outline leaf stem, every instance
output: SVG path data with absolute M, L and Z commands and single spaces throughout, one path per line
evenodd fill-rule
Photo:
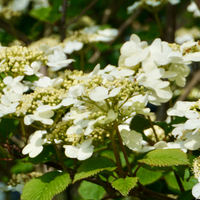
M 156 141 L 157 143 L 159 141 L 158 137 L 156 133 L 156 131 L 154 127 L 150 117 L 148 115 L 148 119 L 150 123 L 150 125 L 153 131 Z
M 22 131 L 22 135 L 26 143 L 27 138 L 26 137 L 26 135 L 25 126 L 22 118 L 20 119 L 20 123 Z
M 158 27 L 160 36 L 162 39 L 164 35 L 162 25 L 158 15 L 158 12 L 155 12 L 153 13 Z
M 121 136 L 119 131 L 117 122 L 115 120 L 114 122 L 114 126 L 117 133 L 118 139 L 119 139 L 119 143 L 123 153 L 127 166 L 129 172 L 132 177 L 133 175 L 130 164 L 128 158 L 125 148 L 123 144 Z
M 110 137 L 112 146 L 114 153 L 116 161 L 119 171 L 118 175 L 120 176 L 118 177 L 124 177 L 122 166 L 119 154 L 119 152 L 116 147 L 116 145 L 114 139 L 114 134 L 115 130 L 113 131 L 111 131 Z
M 175 175 L 175 177 L 179 186 L 181 193 L 185 192 L 185 190 L 179 176 L 177 175 L 175 171 L 173 171 Z
M 64 162 L 61 154 L 60 155 L 60 151 L 55 143 L 54 142 L 53 146 L 55 150 L 59 160 L 63 169 L 64 170 L 69 173 L 69 171 Z

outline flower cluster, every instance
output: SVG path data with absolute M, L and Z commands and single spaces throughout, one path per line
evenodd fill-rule
M 180 3 L 180 0 L 142 0 L 138 1 L 134 2 L 135 3 L 127 8 L 128 13 L 131 13 L 138 8 L 141 7 L 145 9 L 146 9 L 151 12 L 155 11 L 159 11 L 165 4 L 169 2 L 170 3 L 173 5 Z

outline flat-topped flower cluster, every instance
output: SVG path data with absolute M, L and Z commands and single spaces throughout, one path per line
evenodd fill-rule
M 101 70 L 99 63 L 94 67 L 93 71 L 89 73 L 85 73 L 81 71 L 65 69 L 75 59 L 67 59 L 65 48 L 59 45 L 37 49 L 18 46 L 8 47 L 1 47 L 0 64 L 0 117 L 5 117 L 17 119 L 21 121 L 23 136 L 29 135 L 28 141 L 22 151 L 23 154 L 33 158 L 39 155 L 47 145 L 59 146 L 67 157 L 81 160 L 85 160 L 92 156 L 96 148 L 99 148 L 113 139 L 119 140 L 131 150 L 140 153 L 146 152 L 155 149 L 161 149 L 178 148 L 186 152 L 189 150 L 196 150 L 200 148 L 199 142 L 200 138 L 200 102 L 177 102 L 174 107 L 168 110 L 168 115 L 173 118 L 174 116 L 185 117 L 185 123 L 174 125 L 174 128 L 170 134 L 170 138 L 167 138 L 163 130 L 158 126 L 152 126 L 150 129 L 144 130 L 144 134 L 148 140 L 144 139 L 141 133 L 130 129 L 130 125 L 132 118 L 139 114 L 144 116 L 150 118 L 152 114 L 147 106 L 148 103 L 159 105 L 170 100 L 173 94 L 172 89 L 173 84 L 181 87 L 185 86 L 187 76 L 189 75 L 190 69 L 189 65 L 194 61 L 200 61 L 200 46 L 199 42 L 190 41 L 182 44 L 183 45 L 172 44 L 156 39 L 149 45 L 140 39 L 137 35 L 133 34 L 129 41 L 125 42 L 121 48 L 118 66 L 108 65 Z M 48 77 L 41 74 L 40 69 L 43 65 L 47 65 L 52 71 L 58 71 L 62 69 L 60 76 Z
M 90 74 L 86 74 L 81 71 L 73 71 L 67 70 L 60 76 L 52 79 L 41 74 L 39 70 L 42 65 L 47 65 L 54 71 L 59 70 L 75 60 L 67 59 L 63 49 L 59 46 L 52 48 L 48 55 L 41 51 L 18 46 L 12 47 L 2 47 L 0 59 L 1 63 L 1 92 L 0 115 L 2 117 L 8 115 L 20 118 L 23 122 L 25 126 L 32 126 L 37 130 L 30 136 L 28 145 L 25 146 L 22 153 L 34 157 L 41 153 L 44 145 L 57 144 L 61 145 L 64 149 L 67 157 L 84 160 L 93 155 L 93 149 L 110 139 L 111 133 L 116 136 L 116 127 L 120 134 L 124 143 L 131 149 L 135 151 L 144 151 L 144 149 L 161 148 L 167 147 L 167 143 L 163 144 L 158 144 L 154 147 L 143 147 L 143 139 L 141 134 L 129 129 L 131 119 L 138 114 L 147 115 L 151 115 L 150 110 L 146 105 L 150 103 L 157 105 L 169 101 L 172 97 L 171 85 L 175 82 L 179 86 L 183 87 L 190 70 L 188 66 L 191 62 L 200 60 L 199 43 L 192 41 L 180 45 L 164 43 L 159 39 L 154 40 L 152 44 L 148 46 L 147 42 L 142 42 L 138 36 L 133 34 L 130 39 L 121 47 L 121 54 L 118 67 L 110 65 L 101 70 L 99 63 Z M 186 130 L 195 128 L 195 132 L 192 132 L 192 137 L 184 136 L 185 148 L 194 150 L 200 147 L 187 147 L 187 142 L 198 135 L 198 112 L 193 110 L 191 116 L 187 115 L 189 122 L 185 124 Z M 34 77 L 33 81 L 27 81 L 28 77 Z M 174 135 L 176 131 L 178 127 L 171 133 Z M 170 116 L 172 111 L 168 110 Z M 184 138 L 179 135 L 179 138 Z

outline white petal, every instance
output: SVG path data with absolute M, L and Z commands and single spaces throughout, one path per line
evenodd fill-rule
M 190 119 L 186 121 L 184 127 L 186 129 L 196 129 L 199 125 L 200 127 L 200 120 L 198 119 L 191 119 L 190 121 Z
M 197 199 L 199 199 L 200 197 L 200 183 L 197 183 L 194 187 L 193 185 L 192 191 L 192 195 Z
M 36 146 L 30 143 L 28 144 L 23 148 L 22 153 L 23 154 L 25 155 L 32 151 L 34 148 Z
M 77 158 L 78 153 L 79 149 L 77 147 L 69 145 L 65 145 L 63 146 L 65 149 L 65 155 L 70 158 Z
M 117 88 L 115 88 L 110 92 L 109 97 L 114 97 L 115 96 L 120 92 L 121 88 L 119 87 Z
M 29 154 L 30 157 L 33 158 L 40 154 L 42 152 L 43 148 L 43 146 L 39 146 L 39 147 L 33 149 Z
M 92 156 L 94 147 L 92 146 L 88 148 L 82 148 L 79 150 L 77 159 L 79 160 L 83 160 L 87 159 Z

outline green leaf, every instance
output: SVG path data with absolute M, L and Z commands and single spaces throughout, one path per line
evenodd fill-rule
M 46 21 L 46 20 L 48 17 L 52 9 L 51 7 L 44 7 L 37 9 L 33 9 L 29 12 L 30 16 L 31 16 L 41 21 Z
M 93 183 L 87 181 L 83 181 L 78 189 L 78 192 L 83 199 L 88 200 L 98 200 L 103 198 L 106 192 L 103 187 Z
M 187 190 L 189 191 L 184 192 L 179 195 L 178 200 L 193 200 L 194 198 L 192 194 L 191 190 Z
M 147 164 L 148 165 L 161 167 L 170 166 L 185 165 L 189 165 L 190 163 L 188 159 L 186 154 L 180 150 L 178 149 L 156 149 L 146 154 L 146 156 L 142 159 L 138 160 L 138 162 Z
M 12 174 L 25 173 L 31 172 L 33 169 L 33 164 L 29 162 L 23 163 L 25 162 L 18 162 L 11 168 L 11 172 Z
M 84 161 L 82 165 L 78 168 L 77 173 L 76 173 L 74 178 L 73 183 L 77 181 L 94 175 L 100 172 L 105 170 L 110 171 L 112 171 L 116 169 L 116 165 L 109 159 L 105 157 L 94 157 L 96 158 L 91 158 L 87 160 Z
M 135 131 L 142 133 L 143 135 L 143 130 L 144 130 L 151 127 L 151 125 L 149 121 L 150 120 L 148 120 L 142 116 L 141 115 L 137 115 L 134 117 L 133 118 L 130 125 L 130 129 L 133 130 L 137 130 Z
M 37 9 L 33 9 L 29 12 L 30 16 L 31 16 L 37 19 L 38 20 L 51 23 L 55 23 L 57 21 L 61 18 L 62 14 L 57 10 L 52 7 L 44 7 Z
M 70 181 L 70 175 L 67 173 L 65 172 L 53 171 L 52 172 L 48 172 L 44 174 L 44 175 L 37 178 L 35 178 L 25 184 L 24 188 L 22 193 L 21 200 L 51 200 L 53 196 L 65 190 L 68 185 L 69 185 Z
M 17 127 L 19 123 L 19 120 L 10 119 L 2 118 L 1 117 L 0 126 L 0 141 L 3 142 L 5 141 L 3 140 L 9 139 L 13 134 L 14 133 L 17 131 Z
M 165 176 L 165 180 L 169 188 L 170 189 L 172 190 L 180 193 L 181 192 L 179 186 L 175 177 L 174 172 L 171 172 L 166 175 Z M 185 191 L 187 190 L 191 190 L 193 186 L 197 183 L 198 183 L 198 180 L 195 178 L 190 178 L 187 182 L 186 178 L 184 181 L 181 179 L 180 179 Z
M 141 168 L 137 171 L 136 176 L 139 177 L 139 180 L 141 184 L 146 185 L 151 184 L 155 182 L 160 179 L 163 175 L 163 173 L 158 171 L 153 171 L 146 169 L 142 167 L 139 167 Z
M 123 196 L 127 196 L 130 191 L 130 190 L 134 188 L 138 180 L 138 177 L 128 177 L 124 179 L 122 178 L 120 178 L 116 180 L 111 183 L 112 187 L 119 191 Z

